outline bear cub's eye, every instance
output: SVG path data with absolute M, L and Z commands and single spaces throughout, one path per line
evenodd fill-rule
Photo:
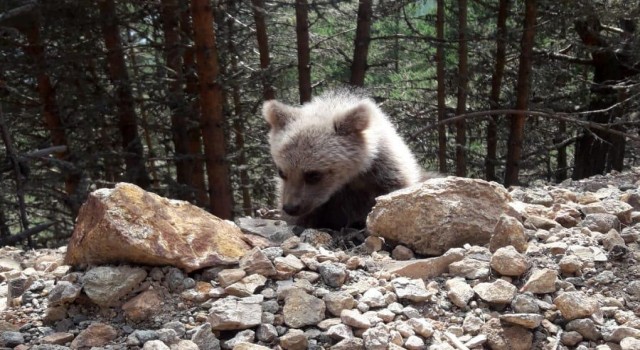
M 321 181 L 323 176 L 322 172 L 316 171 L 308 171 L 303 173 L 305 183 L 312 185 L 317 183 Z
M 278 168 L 278 175 L 281 179 L 286 180 L 287 178 L 282 170 Z

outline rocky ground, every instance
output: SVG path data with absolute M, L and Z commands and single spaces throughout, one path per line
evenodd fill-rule
M 414 210 L 416 217 L 378 208 L 378 214 L 394 212 L 394 236 L 385 235 L 382 223 L 370 223 L 375 233 L 359 245 L 362 234 L 355 231 L 335 234 L 316 230 L 296 231 L 277 222 L 260 219 L 242 219 L 239 223 L 243 230 L 279 243 L 255 244 L 236 264 L 215 266 L 189 272 L 192 268 L 156 267 L 134 264 L 88 264 L 72 267 L 64 263 L 68 247 L 25 251 L 8 247 L 0 249 L 0 348 L 22 349 L 380 349 L 640 349 L 640 245 L 640 169 L 553 186 L 511 189 L 505 214 L 483 215 L 501 205 L 486 203 L 476 191 L 470 194 L 480 202 L 455 199 L 434 224 L 416 213 L 436 211 Z M 443 228 L 430 243 L 408 233 L 417 227 L 423 231 L 435 226 Z M 464 238 L 471 243 L 437 240 L 443 234 Z M 428 258 L 418 254 L 443 249 L 444 255 Z M 464 216 L 474 210 L 488 223 Z M 489 236 L 478 241 L 472 232 L 488 231 Z M 392 248 L 391 241 L 402 243 Z M 402 236 L 412 237 L 403 243 Z

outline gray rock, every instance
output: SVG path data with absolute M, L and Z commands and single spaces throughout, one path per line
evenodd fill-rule
M 75 284 L 65 281 L 59 281 L 56 285 L 50 292 L 48 298 L 50 306 L 57 306 L 65 304 L 69 304 L 73 302 L 79 295 L 81 291 L 81 287 Z
M 500 316 L 500 321 L 506 322 L 524 327 L 529 329 L 533 329 L 539 326 L 544 318 L 545 317 L 541 315 L 536 313 L 528 313 L 524 314 L 518 313 L 520 314 L 505 314 Z
M 264 253 L 257 247 L 255 247 L 241 258 L 239 262 L 239 267 L 245 270 L 249 274 L 258 274 L 269 277 L 269 276 L 273 276 L 277 273 L 274 265 Z
M 0 332 L 0 346 L 2 346 L 12 348 L 25 343 L 25 340 L 23 334 L 19 332 L 9 331 L 3 331 L 5 332 Z
M 255 332 L 252 330 L 246 329 L 248 330 L 243 330 L 236 333 L 234 337 L 230 339 L 225 342 L 223 347 L 226 349 L 232 349 L 238 344 L 242 342 L 251 343 L 255 342 Z
M 571 321 L 566 324 L 565 329 L 568 331 L 575 331 L 579 333 L 584 338 L 592 341 L 596 341 L 602 338 L 602 334 L 598 328 L 594 321 L 588 318 L 583 318 L 577 319 Z
M 490 265 L 495 271 L 504 276 L 512 276 L 517 277 L 523 275 L 529 267 L 529 262 L 526 256 L 520 253 L 512 246 L 506 246 L 496 250 L 491 259 Z
M 327 309 L 332 315 L 337 316 L 341 315 L 342 310 L 347 309 L 351 309 L 355 307 L 356 303 L 355 299 L 349 293 L 340 291 L 341 292 L 331 292 L 327 294 L 323 297 Z
M 489 276 L 490 270 L 490 262 L 471 258 L 464 258 L 463 260 L 451 263 L 449 266 L 449 271 L 452 275 L 462 277 L 469 279 L 477 279 L 484 278 Z
M 115 267 L 107 266 L 100 266 L 89 270 L 84 276 L 84 291 L 91 300 L 95 303 L 102 306 L 109 306 L 115 304 L 120 298 L 124 296 L 140 284 L 147 277 L 147 272 L 141 268 L 133 268 L 129 266 L 119 266 Z
M 146 342 L 142 348 L 142 350 L 170 350 L 169 346 L 166 345 L 166 344 L 159 340 L 152 340 L 147 342 Z
M 270 343 L 274 341 L 278 336 L 278 334 L 275 327 L 271 324 L 262 324 L 257 328 L 256 335 L 257 339 L 262 342 L 266 343 Z
M 324 262 L 318 266 L 318 270 L 324 283 L 332 287 L 337 288 L 341 287 L 345 283 L 347 276 L 347 271 L 345 265 L 328 262 Z
M 364 341 L 364 345 L 367 350 L 386 350 L 389 345 L 389 332 L 384 326 L 380 325 L 375 327 L 370 328 L 363 332 L 362 337 Z
M 285 221 L 279 220 L 272 220 L 248 217 L 243 217 L 236 219 L 236 223 L 243 232 L 260 236 L 267 239 L 274 245 L 279 245 L 287 239 L 295 235 L 291 226 L 286 225 Z
M 400 277 L 391 281 L 393 287 L 395 292 L 399 299 L 403 299 L 408 300 L 415 302 L 423 302 L 428 300 L 435 293 L 432 291 L 427 291 L 422 279 L 409 279 L 405 277 Z
M 447 294 L 448 298 L 457 306 L 461 308 L 466 307 L 468 303 L 473 297 L 475 293 L 470 285 L 462 278 L 452 278 L 454 279 L 449 279 L 444 283 L 448 291 Z
M 588 214 L 584 219 L 579 225 L 579 226 L 588 228 L 592 231 L 606 233 L 613 229 L 619 230 L 620 226 L 620 221 L 615 215 L 606 213 L 596 213 L 592 214 Z

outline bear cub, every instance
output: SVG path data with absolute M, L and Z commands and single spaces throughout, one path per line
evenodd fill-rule
M 376 197 L 421 182 L 425 174 L 387 116 L 371 99 L 353 91 L 339 90 L 325 93 L 300 106 L 290 106 L 274 100 L 264 102 L 263 115 L 270 126 L 269 139 L 271 155 L 278 171 L 278 196 L 284 219 L 290 224 L 313 228 L 327 228 L 337 230 L 347 227 L 364 228 L 368 214 L 374 205 Z

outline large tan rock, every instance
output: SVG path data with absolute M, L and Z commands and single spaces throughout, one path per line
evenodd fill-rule
M 488 243 L 500 216 L 505 213 L 514 216 L 519 215 L 509 205 L 511 198 L 504 187 L 496 183 L 481 180 L 456 177 L 430 179 L 417 185 L 376 198 L 376 204 L 367 219 L 367 228 L 374 235 L 406 245 L 418 253 L 429 255 L 439 255 L 454 247 L 461 247 L 465 244 L 482 245 Z
M 134 185 L 120 182 L 114 189 L 100 189 L 92 192 L 80 210 L 72 237 L 69 243 L 65 263 L 72 265 L 86 264 L 131 263 L 154 265 L 172 265 L 189 272 L 206 267 L 234 264 L 252 248 L 243 239 L 242 231 L 233 224 L 218 218 L 195 206 L 183 201 L 170 200 L 145 191 Z

